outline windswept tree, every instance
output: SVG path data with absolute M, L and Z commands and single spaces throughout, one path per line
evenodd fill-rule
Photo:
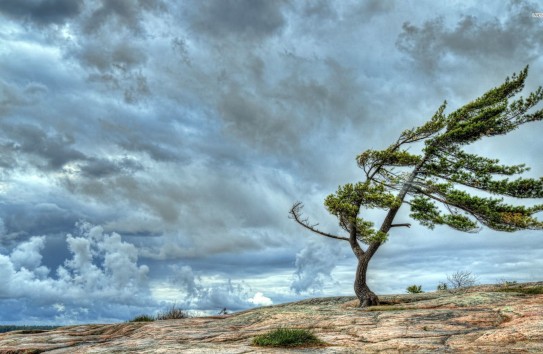
M 543 230 L 543 223 L 533 216 L 543 210 L 543 205 L 529 206 L 505 203 L 503 196 L 521 199 L 543 198 L 543 178 L 508 178 L 530 170 L 523 164 L 509 166 L 500 164 L 499 160 L 465 152 L 464 147 L 480 139 L 508 133 L 525 123 L 543 120 L 543 111 L 534 108 L 543 97 L 543 91 L 541 87 L 527 96 L 515 98 L 523 88 L 528 71 L 527 66 L 519 75 L 515 74 L 501 85 L 492 89 L 477 99 L 449 114 L 445 114 L 446 102 L 442 104 L 432 118 L 422 126 L 402 132 L 396 142 L 383 150 L 368 150 L 357 156 L 357 163 L 364 172 L 365 181 L 341 186 L 337 191 L 326 198 L 324 204 L 328 211 L 338 219 L 340 227 L 346 232 L 345 236 L 335 235 L 321 230 L 302 215 L 303 204 L 299 201 L 291 207 L 290 216 L 299 224 L 318 235 L 348 242 L 358 262 L 354 285 L 354 289 L 361 307 L 379 305 L 379 298 L 367 287 L 366 276 L 369 262 L 379 248 L 387 239 L 392 228 L 399 227 L 409 227 L 410 223 L 395 223 L 395 217 L 403 204 L 407 204 L 411 211 L 410 216 L 432 230 L 437 225 L 446 225 L 461 232 L 478 232 L 483 225 L 497 231 Z M 379 228 L 374 227 L 374 223 L 363 218 L 363 212 L 373 208 L 385 209 L 387 213 Z M 413 144 L 420 153 L 412 153 L 407 149 Z

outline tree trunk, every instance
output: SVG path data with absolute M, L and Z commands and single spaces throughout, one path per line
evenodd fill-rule
M 356 295 L 359 300 L 359 307 L 365 307 L 379 305 L 379 300 L 376 294 L 372 292 L 369 288 L 366 283 L 366 274 L 370 258 L 366 257 L 362 257 L 358 262 L 358 263 L 354 285 L 354 290 Z
M 352 225 L 349 240 L 352 249 L 358 260 L 358 264 L 354 286 L 354 290 L 356 295 L 359 300 L 359 307 L 365 307 L 379 305 L 379 298 L 369 288 L 366 283 L 366 274 L 369 262 L 372 257 L 380 246 L 382 242 L 374 242 L 370 244 L 366 252 L 362 251 L 356 239 L 356 229 Z M 420 169 L 430 156 L 425 155 L 421 162 L 416 166 L 398 194 L 397 199 L 401 202 L 396 206 L 391 208 L 387 214 L 379 231 L 385 234 L 387 234 L 392 226 L 392 223 L 408 192 Z

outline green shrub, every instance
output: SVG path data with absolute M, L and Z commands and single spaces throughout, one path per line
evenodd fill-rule
M 509 287 L 512 286 L 517 285 L 517 281 L 511 281 L 503 280 L 501 284 L 501 285 L 505 287 Z
M 514 292 L 531 295 L 542 294 L 543 294 L 543 286 L 531 287 L 532 288 L 527 287 L 525 288 L 518 286 L 512 286 L 510 287 L 500 288 L 495 291 L 500 292 Z
M 443 282 L 440 282 L 437 287 L 437 291 L 443 291 L 448 290 L 448 288 L 447 283 Z
M 171 308 L 166 311 L 167 312 L 160 313 L 156 316 L 156 320 L 166 320 L 177 319 L 181 319 L 189 317 L 183 310 L 179 308 L 174 304 Z
M 408 287 L 407 286 L 406 291 L 407 293 L 414 294 L 423 293 L 421 285 L 412 285 Z
M 283 347 L 294 347 L 317 346 L 325 345 L 324 343 L 308 330 L 302 329 L 296 329 L 280 328 L 256 337 L 251 341 L 255 345 L 260 346 Z
M 154 317 L 147 315 L 139 315 L 137 316 L 128 322 L 151 322 L 155 320 Z

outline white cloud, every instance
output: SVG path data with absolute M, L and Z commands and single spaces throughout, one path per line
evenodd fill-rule
M 44 247 L 45 243 L 45 237 L 33 237 L 28 241 L 17 246 L 10 255 L 10 259 L 13 264 L 16 270 L 20 270 L 20 268 L 24 267 L 29 270 L 33 270 L 40 266 L 42 259 L 41 251 Z
M 116 318 L 118 313 L 105 314 L 98 304 L 105 301 L 124 307 L 128 306 L 147 307 L 157 303 L 150 297 L 147 275 L 150 269 L 145 265 L 137 265 L 138 255 L 135 246 L 123 241 L 118 234 L 104 234 L 102 227 L 81 223 L 78 236 L 67 235 L 66 240 L 71 257 L 56 269 L 55 276 L 49 276 L 50 270 L 42 264 L 42 252 L 46 241 L 45 237 L 33 237 L 17 246 L 10 255 L 0 255 L 0 269 L 3 276 L 4 285 L 0 293 L 1 299 L 18 298 L 31 305 L 54 309 L 59 315 L 59 320 L 67 322 L 74 321 L 82 321 L 99 318 Z M 39 309 L 28 308 L 27 311 L 39 311 Z M 64 313 L 64 317 L 59 314 Z
M 268 306 L 273 304 L 273 301 L 269 298 L 265 296 L 264 295 L 262 292 L 257 292 L 253 297 L 248 299 L 249 302 L 252 303 L 257 306 Z

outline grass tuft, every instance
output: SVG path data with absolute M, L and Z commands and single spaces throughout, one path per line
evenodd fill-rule
M 155 318 L 151 316 L 143 314 L 144 315 L 139 315 L 134 318 L 128 322 L 150 322 L 155 321 Z
M 253 344 L 258 346 L 279 347 L 296 347 L 319 346 L 325 345 L 325 343 L 319 339 L 312 333 L 305 329 L 296 329 L 280 328 L 256 337 L 252 341 Z

